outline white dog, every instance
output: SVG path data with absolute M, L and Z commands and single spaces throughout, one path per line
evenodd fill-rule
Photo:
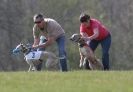
M 36 70 L 35 64 L 36 65 L 40 64 L 39 63 L 44 61 L 45 59 L 46 61 L 46 66 L 47 68 L 56 67 L 57 69 L 58 65 L 58 57 L 56 57 L 56 55 L 54 53 L 45 51 L 37 51 L 33 50 L 30 48 L 25 46 L 24 44 L 20 43 L 13 51 L 13 53 L 20 52 L 20 51 L 23 52 L 25 61 L 30 65 L 29 70 L 28 68 L 28 72 L 32 70 Z

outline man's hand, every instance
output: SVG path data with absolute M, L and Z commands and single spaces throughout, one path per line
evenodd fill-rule
M 90 39 L 89 37 L 82 37 L 86 42 L 91 40 Z
M 33 45 L 32 48 L 35 49 L 39 48 L 39 45 Z

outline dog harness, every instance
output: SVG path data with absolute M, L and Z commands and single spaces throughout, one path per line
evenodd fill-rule
M 31 61 L 39 60 L 41 55 L 42 51 L 33 51 L 31 52 L 30 52 L 27 54 L 25 56 L 26 61 L 30 61 L 33 60 Z

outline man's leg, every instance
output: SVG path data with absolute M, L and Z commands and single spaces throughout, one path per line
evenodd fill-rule
M 102 50 L 102 61 L 104 68 L 104 70 L 109 70 L 110 67 L 109 62 L 109 50 L 111 43 L 111 36 L 109 35 L 108 37 L 101 42 Z
M 59 54 L 60 62 L 60 67 L 62 71 L 68 71 L 67 66 L 66 52 L 65 49 L 65 36 L 61 36 L 63 37 L 58 38 L 56 41 L 58 45 Z

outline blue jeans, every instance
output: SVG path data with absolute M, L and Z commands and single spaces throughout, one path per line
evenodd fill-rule
M 92 40 L 89 45 L 94 52 L 97 47 L 99 43 L 100 45 L 101 43 L 102 51 L 102 61 L 104 68 L 104 70 L 109 70 L 110 69 L 109 60 L 109 51 L 111 43 L 111 35 L 109 34 L 105 39 L 98 41 L 100 40 Z
M 65 47 L 65 36 L 63 35 L 58 38 L 56 40 L 58 47 L 59 53 L 60 63 L 60 67 L 62 71 L 68 71 L 67 66 L 66 52 Z

